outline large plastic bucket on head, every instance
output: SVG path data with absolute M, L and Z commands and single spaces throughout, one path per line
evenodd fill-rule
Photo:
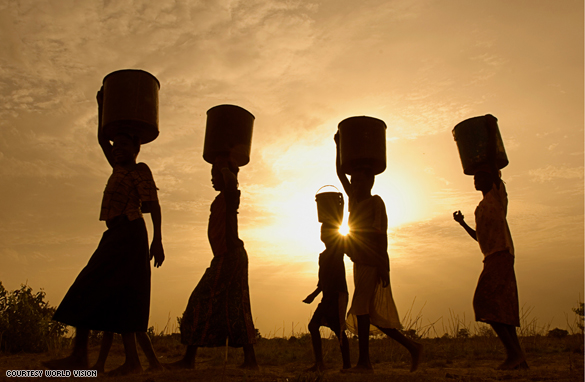
M 141 143 L 149 143 L 159 136 L 158 103 L 158 94 L 160 86 L 159 81 L 151 74 L 142 70 L 127 69 L 113 72 L 107 75 L 103 81 L 103 97 L 102 126 L 105 137 L 111 140 L 117 133 L 125 133 L 140 137 Z
M 376 118 L 364 116 L 349 117 L 338 124 L 339 133 L 340 157 L 342 170 L 347 174 L 352 174 L 356 169 L 363 168 L 367 168 L 372 171 L 374 175 L 381 173 L 386 169 L 386 124 L 381 120 Z
M 461 122 L 455 126 L 452 132 L 457 145 L 463 169 L 465 175 L 474 175 L 478 168 L 488 164 L 487 161 L 488 129 L 489 124 L 494 124 L 496 129 L 496 166 L 501 169 L 508 165 L 509 162 L 505 151 L 502 138 L 497 123 L 497 118 L 489 114 L 488 115 L 470 118 Z
M 332 187 L 338 189 L 333 186 L 323 186 L 317 191 L 316 198 L 318 217 L 318 221 L 321 223 L 327 223 L 338 226 L 342 225 L 344 210 L 344 202 L 343 195 L 340 191 L 334 192 L 323 192 L 319 193 L 319 191 L 325 187 Z
M 248 111 L 238 106 L 232 105 L 219 105 L 212 108 L 207 111 L 207 118 L 204 144 L 203 159 L 209 163 L 213 164 L 217 156 L 224 155 L 228 156 L 234 161 L 237 166 L 244 166 L 249 162 L 253 129 L 253 125 L 255 117 Z

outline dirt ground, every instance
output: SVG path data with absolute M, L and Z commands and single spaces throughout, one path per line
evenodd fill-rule
M 463 360 L 432 362 L 423 362 L 417 372 L 409 373 L 409 365 L 404 362 L 379 362 L 374 365 L 375 370 L 373 374 L 360 375 L 340 373 L 338 365 L 332 362 L 324 373 L 316 373 L 302 372 L 311 365 L 300 361 L 287 363 L 283 365 L 263 365 L 260 359 L 260 370 L 251 372 L 239 369 L 233 361 L 225 366 L 209 358 L 199 357 L 196 370 L 182 371 L 167 371 L 152 373 L 144 372 L 140 374 L 122 377 L 97 376 L 98 380 L 129 382 L 203 381 L 244 381 L 273 382 L 366 381 L 509 381 L 584 381 L 583 354 L 569 352 L 560 352 L 538 356 L 529 354 L 528 362 L 531 369 L 520 371 L 498 371 L 493 368 L 499 364 L 497 360 L 481 360 L 475 361 Z M 22 378 L 6 377 L 6 370 L 42 370 L 41 362 L 53 358 L 49 353 L 8 355 L 0 353 L 0 378 L 5 381 L 16 380 L 22 381 L 35 380 L 40 378 Z M 116 352 L 108 359 L 107 370 L 121 364 L 124 358 L 122 352 Z M 56 380 L 86 380 L 94 378 L 50 378 Z M 97 349 L 93 349 L 89 359 L 96 357 Z M 171 360 L 161 359 L 165 363 Z

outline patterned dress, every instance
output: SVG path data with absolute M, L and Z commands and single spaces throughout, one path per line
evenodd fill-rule
M 104 191 L 100 220 L 105 220 L 108 228 L 88 263 L 80 273 L 66 294 L 55 313 L 53 319 L 71 326 L 87 329 L 121 333 L 146 331 L 148 326 L 150 299 L 150 272 L 149 249 L 147 232 L 140 208 L 143 201 L 157 201 L 157 189 L 148 166 L 142 162 L 129 171 L 119 166 L 115 166 Z
M 384 272 L 389 272 L 389 259 L 387 251 L 387 217 L 384 202 L 379 196 L 375 195 L 360 202 L 350 202 L 350 212 L 349 219 L 350 233 L 348 237 L 347 253 L 354 263 L 354 280 L 355 288 L 351 306 L 346 322 L 348 329 L 357 335 L 357 316 L 369 314 L 370 318 L 370 334 L 377 334 L 382 333 L 375 327 L 400 329 L 401 327 L 396 307 L 394 302 L 390 285 L 383 287 L 380 274 Z
M 252 319 L 248 281 L 248 257 L 242 241 L 238 238 L 237 211 L 239 207 L 240 195 L 239 189 L 231 191 L 223 191 L 217 196 L 212 204 L 208 228 L 208 235 L 214 258 L 190 297 L 180 325 L 182 344 L 200 347 L 212 347 L 225 346 L 227 339 L 228 346 L 239 347 L 255 343 L 255 330 Z

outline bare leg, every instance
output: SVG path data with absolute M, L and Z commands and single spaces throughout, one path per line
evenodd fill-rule
M 490 323 L 490 324 L 498 336 L 498 337 L 503 344 L 506 350 L 507 356 L 506 360 L 498 366 L 498 369 L 503 370 L 509 370 L 519 368 L 528 368 L 525 357 L 525 355 L 521 347 L 516 332 L 515 326 L 498 323 Z
M 253 370 L 258 370 L 259 368 L 256 360 L 254 348 L 252 344 L 248 344 L 243 346 L 244 356 L 244 363 L 239 367 L 241 368 Z
M 136 338 L 138 343 L 145 355 L 149 363 L 149 367 L 147 371 L 161 370 L 164 369 L 162 365 L 159 361 L 155 353 L 151 342 L 149 337 L 146 332 L 136 332 Z
M 113 342 L 114 333 L 110 332 L 103 332 L 103 334 L 98 359 L 92 369 L 96 370 L 100 374 L 105 373 L 105 365 L 108 354 L 110 349 Z
M 122 337 L 125 351 L 126 358 L 125 363 L 121 366 L 113 370 L 108 373 L 109 376 L 116 376 L 133 374 L 137 374 L 142 372 L 143 370 L 141 365 L 139 359 L 136 346 L 136 337 L 134 332 L 129 333 L 122 333 Z
M 193 345 L 188 345 L 184 356 L 181 360 L 164 365 L 170 369 L 195 369 L 195 362 L 197 350 L 197 347 Z
M 339 330 L 336 334 L 340 342 L 340 348 L 342 356 L 343 364 L 343 369 L 350 369 L 351 367 L 350 355 L 349 342 L 346 334 L 345 331 L 343 331 Z
M 358 361 L 355 367 L 348 369 L 343 369 L 342 372 L 357 373 L 373 373 L 373 369 L 370 361 L 369 354 L 369 337 L 370 319 L 369 315 L 357 315 L 358 327 L 358 333 L 359 355 Z
M 325 366 L 323 361 L 322 348 L 322 343 L 319 329 L 320 325 L 312 320 L 311 321 L 308 328 L 311 335 L 313 350 L 315 358 L 315 364 L 310 368 L 305 371 L 321 371 L 325 370 Z
M 402 345 L 408 350 L 411 355 L 411 367 L 410 371 L 413 372 L 417 370 L 423 351 L 423 345 L 412 340 L 402 334 L 399 330 L 395 329 L 382 328 L 378 327 L 381 331 Z
M 71 355 L 65 358 L 47 361 L 41 363 L 47 368 L 54 370 L 74 370 L 87 369 L 89 364 L 88 359 L 88 343 L 89 331 L 88 329 L 76 328 L 76 334 L 74 342 L 74 346 Z

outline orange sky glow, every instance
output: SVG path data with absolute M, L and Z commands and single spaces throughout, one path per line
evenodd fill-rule
M 24 283 L 45 290 L 50 304 L 56 307 L 95 249 L 106 226 L 98 220 L 103 189 L 111 171 L 96 140 L 97 106 L 94 98 L 106 73 L 132 67 L 150 72 L 160 80 L 160 137 L 143 147 L 138 159 L 150 165 L 158 186 L 163 215 L 163 241 L 167 258 L 161 269 L 153 269 L 150 324 L 159 330 L 176 330 L 176 320 L 212 258 L 206 232 L 209 207 L 216 193 L 211 187 L 210 166 L 202 158 L 206 110 L 225 102 L 243 107 L 256 116 L 250 163 L 240 170 L 239 181 L 242 194 L 239 217 L 240 235 L 248 252 L 252 314 L 262 336 L 284 336 L 304 332 L 316 304 L 301 303 L 317 284 L 318 255 L 322 250 L 314 193 L 325 184 L 342 189 L 335 172 L 335 133 L 340 120 L 361 114 L 382 119 L 387 125 L 387 170 L 376 178 L 373 192 L 384 199 L 388 213 L 392 288 L 400 316 L 420 314 L 430 336 L 441 335 L 455 316 L 473 329 L 472 296 L 484 259 L 478 246 L 452 218 L 454 210 L 461 210 L 470 224 L 482 194 L 474 190 L 472 177 L 464 176 L 451 130 L 461 120 L 490 113 L 496 115 L 510 163 L 502 172 L 509 196 L 508 220 L 515 245 L 520 304 L 527 313 L 524 323 L 535 320 L 540 328 L 566 327 L 584 293 L 584 26 L 582 1 L 427 0 L 301 1 L 280 0 L 140 1 L 11 0 L 0 2 L 0 280 L 10 291 Z M 348 284 L 353 292 L 352 262 L 345 258 Z

